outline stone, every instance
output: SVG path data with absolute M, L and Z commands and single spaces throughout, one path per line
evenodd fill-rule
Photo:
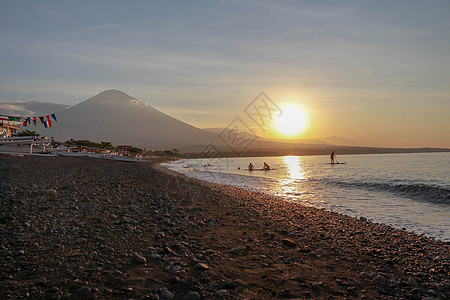
M 57 191 L 54 189 L 48 189 L 46 192 L 47 196 L 50 198 L 56 198 L 57 196 Z
M 145 257 L 142 256 L 136 253 L 133 253 L 132 256 L 133 261 L 138 264 L 145 264 L 147 262 Z
M 316 282 L 312 284 L 312 288 L 318 290 L 316 289 L 320 289 L 322 287 L 322 283 L 320 282 L 318 282 L 320 283 Z
M 24 255 L 25 254 L 24 250 L 20 250 L 16 252 L 15 255 L 16 256 Z
M 199 263 L 195 265 L 194 268 L 194 269 L 201 270 L 208 270 L 209 268 L 210 267 L 206 264 L 203 263 Z
M 178 254 L 172 250 L 172 249 L 168 247 L 165 247 L 162 249 L 165 254 L 174 255 L 176 256 Z
M 415 288 L 411 290 L 410 293 L 414 295 L 424 295 L 425 293 L 426 292 L 422 289 L 418 288 Z
M 282 239 L 281 242 L 284 245 L 288 247 L 296 247 L 297 245 L 298 244 L 294 241 L 290 239 L 284 238 L 286 239 Z
M 167 290 L 166 290 L 162 292 L 161 295 L 161 299 L 172 299 L 176 296 L 174 294 Z
M 374 280 L 376 282 L 381 285 L 386 285 L 386 278 L 382 275 L 377 275 Z
M 240 253 L 240 249 L 238 248 L 234 248 L 230 250 L 230 253 L 233 255 L 238 255 Z
M 309 258 L 310 257 L 317 258 L 319 255 L 316 253 L 318 252 L 312 251 L 308 253 Z
M 87 298 L 91 293 L 91 289 L 89 287 L 85 286 L 83 286 L 75 291 L 75 295 L 80 298 Z
M 408 281 L 408 283 L 410 286 L 414 286 L 417 287 L 418 285 L 417 281 L 412 277 L 410 277 Z
M 82 244 L 87 242 L 87 239 L 85 238 L 79 238 L 75 240 L 75 243 L 78 244 Z
M 227 290 L 222 290 L 224 289 L 220 290 L 219 290 L 216 292 L 217 296 L 221 297 L 225 297 L 223 296 L 227 295 Z
M 161 256 L 158 254 L 153 254 L 152 253 L 151 258 L 156 260 L 157 259 L 161 259 Z
M 188 293 L 185 298 L 187 300 L 200 300 L 201 298 L 200 294 L 194 291 L 192 291 Z

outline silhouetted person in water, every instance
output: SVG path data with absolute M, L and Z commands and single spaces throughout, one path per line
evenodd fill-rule
M 254 167 L 252 163 L 250 163 L 248 167 L 248 170 L 251 171 L 255 168 Z
M 263 169 L 266 170 L 270 170 L 269 164 L 268 166 L 266 163 L 267 162 L 264 162 L 264 166 Z
M 331 164 L 334 164 L 335 162 L 335 157 L 336 157 L 334 153 L 334 150 L 333 150 L 330 157 L 331 159 Z

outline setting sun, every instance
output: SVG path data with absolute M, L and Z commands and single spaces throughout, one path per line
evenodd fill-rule
M 307 123 L 306 113 L 302 108 L 295 104 L 289 103 L 281 105 L 282 114 L 274 119 L 274 126 L 278 133 L 286 137 L 293 137 L 297 136 L 303 132 L 306 127 Z

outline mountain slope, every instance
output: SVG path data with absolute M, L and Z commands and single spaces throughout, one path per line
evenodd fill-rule
M 109 141 L 115 144 L 129 144 L 140 147 L 145 147 L 151 149 L 159 149 L 205 145 L 214 139 L 215 135 L 204 131 L 167 115 L 159 111 L 147 104 L 117 90 L 108 90 L 65 110 L 57 114 L 58 121 L 52 128 L 42 129 L 42 133 L 48 136 L 53 136 L 56 140 L 79 139 L 89 139 L 95 141 Z

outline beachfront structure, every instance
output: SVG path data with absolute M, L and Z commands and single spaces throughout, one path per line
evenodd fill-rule
M 12 135 L 17 133 L 17 130 L 19 130 L 19 126 L 14 124 L 11 124 L 11 122 L 1 122 L 0 125 L 0 137 L 7 138 L 7 137 L 11 137 Z
M 118 146 L 117 147 L 118 151 L 117 149 L 119 155 L 121 155 L 125 156 L 129 154 L 132 148 L 132 146 L 126 145 L 120 145 Z

